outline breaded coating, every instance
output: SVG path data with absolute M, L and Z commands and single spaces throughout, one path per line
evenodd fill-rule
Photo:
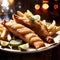
M 32 45 L 36 48 L 40 48 L 40 47 L 44 46 L 44 43 L 40 37 L 36 34 L 35 33 L 35 32 L 25 26 L 21 24 L 17 24 L 19 23 L 9 21 L 9 23 L 8 21 L 5 25 L 9 30 L 10 31 L 15 35 L 17 36 L 26 42 L 30 43 Z

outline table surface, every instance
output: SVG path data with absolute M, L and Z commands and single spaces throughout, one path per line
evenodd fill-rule
M 60 60 L 60 45 L 54 48 L 43 52 L 33 53 L 24 54 L 20 54 L 8 52 L 0 51 L 0 60 Z

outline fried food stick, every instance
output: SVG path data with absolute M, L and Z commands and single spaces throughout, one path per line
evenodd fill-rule
M 9 41 L 12 39 L 11 35 L 9 31 L 4 25 L 6 23 L 6 19 L 2 19 L 4 20 L 1 22 L 0 26 L 2 30 L 1 35 L 0 34 L 1 39 Z
M 1 37 L 4 41 L 5 40 L 8 33 L 7 29 L 5 27 L 1 35 Z
M 44 25 L 41 25 L 43 24 L 37 21 L 32 22 L 27 18 L 18 16 L 15 14 L 14 13 L 13 18 L 17 23 L 20 23 L 30 28 L 36 32 L 39 36 L 44 37 L 48 36 L 49 34 L 49 33 Z
M 32 21 L 27 18 L 24 14 L 18 11 L 17 13 L 18 13 L 18 15 L 15 14 L 13 15 L 13 19 L 18 23 L 20 23 L 30 28 L 30 29 L 32 29 L 36 34 L 38 34 L 40 37 L 44 38 L 48 42 L 50 43 L 53 42 L 53 38 L 49 34 L 48 30 L 47 30 L 46 26 L 42 24 L 42 23 L 35 20 L 33 23 L 31 22 Z M 18 16 L 19 15 L 19 16 Z M 21 16 L 20 16 L 21 15 Z
M 26 42 L 30 43 L 32 45 L 36 48 L 39 48 L 45 45 L 41 38 L 36 34 L 34 33 L 35 32 L 21 24 L 19 24 L 15 22 L 10 21 L 10 22 L 5 23 L 5 25 L 8 29 L 10 31 L 15 35 L 17 36 Z

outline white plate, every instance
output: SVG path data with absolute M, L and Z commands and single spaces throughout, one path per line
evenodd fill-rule
M 2 48 L 0 45 L 0 50 L 6 51 L 6 52 L 19 53 L 32 53 L 45 51 L 53 48 L 59 45 L 60 43 L 60 34 L 58 35 L 54 38 L 54 43 L 48 44 L 49 43 L 45 43 L 45 47 L 42 47 L 38 49 L 32 48 L 27 49 L 27 51 L 23 51 L 12 49 L 6 48 Z

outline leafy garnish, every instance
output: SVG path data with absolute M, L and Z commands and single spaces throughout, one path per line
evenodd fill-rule
M 29 21 L 30 19 L 33 23 L 35 19 L 33 17 L 29 17 Z

